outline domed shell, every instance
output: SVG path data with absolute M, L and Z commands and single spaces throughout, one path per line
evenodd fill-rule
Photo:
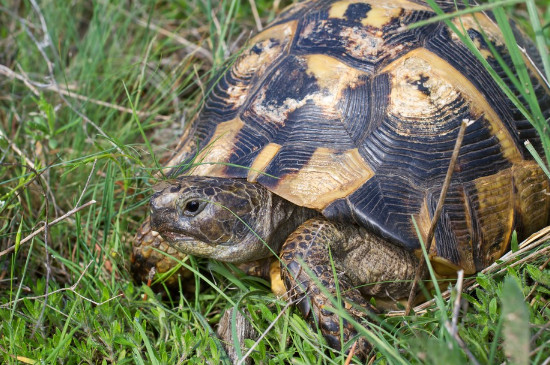
M 444 207 L 436 231 L 432 254 L 452 267 L 463 267 L 468 274 L 480 270 L 502 255 L 508 247 L 514 228 L 521 238 L 546 225 L 549 213 L 548 182 L 523 145 L 527 138 L 541 152 L 540 141 L 534 129 L 500 89 L 481 63 L 442 21 L 411 29 L 406 26 L 436 15 L 432 9 L 421 1 L 393 0 L 348 0 L 342 1 L 309 1 L 290 8 L 263 32 L 252 38 L 214 83 L 203 108 L 179 154 L 189 153 L 200 142 L 192 175 L 244 178 L 263 185 L 273 192 L 296 204 L 316 209 L 330 219 L 359 224 L 396 243 L 414 250 L 419 248 L 419 239 L 411 221 L 414 217 L 425 240 L 434 213 L 461 122 L 466 119 L 472 122 L 466 131 Z M 463 27 L 485 59 L 501 76 L 506 77 L 491 52 L 487 40 L 498 50 L 505 62 L 512 64 L 500 32 L 489 16 L 477 13 L 452 20 L 459 28 Z M 550 92 L 532 64 L 528 62 L 541 107 L 550 116 Z M 455 4 L 451 1 L 437 1 L 444 11 L 453 11 Z

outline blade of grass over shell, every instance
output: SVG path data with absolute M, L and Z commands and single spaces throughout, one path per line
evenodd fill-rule
M 422 251 L 424 260 L 427 268 L 429 272 L 430 278 L 434 287 L 436 293 L 435 297 L 436 303 L 439 309 L 444 317 L 445 321 L 448 320 L 446 314 L 446 310 L 444 304 L 444 300 L 442 296 L 441 290 L 438 284 L 436 275 L 428 255 L 422 236 L 421 232 L 416 222 L 415 218 L 411 214 L 411 219 L 418 237 Z
M 531 143 L 527 141 L 526 140 L 525 145 L 528 150 L 540 167 L 544 172 L 548 178 L 549 180 L 550 178 L 550 171 L 549 171 L 547 166 L 542 159 Z
M 262 175 L 275 179 L 279 179 L 279 177 L 270 174 L 263 171 L 257 170 L 250 167 L 226 162 L 212 162 L 204 161 L 205 156 L 199 161 L 197 163 L 197 158 L 201 155 L 208 156 L 208 152 L 212 150 L 214 146 L 225 134 L 225 133 L 215 139 L 207 145 L 200 150 L 199 150 L 198 142 L 195 154 L 190 159 L 182 162 L 181 164 L 173 166 L 168 165 L 164 169 L 171 169 L 169 176 L 172 177 L 176 177 L 183 174 L 188 171 L 191 172 L 193 168 L 198 166 L 205 165 L 223 165 L 231 167 L 241 168 L 246 170 L 255 172 Z
M 539 12 L 537 8 L 534 0 L 524 0 L 529 16 L 530 23 L 532 26 L 535 36 L 535 40 L 538 50 L 541 55 L 542 65 L 543 63 L 544 72 L 547 85 L 550 81 L 550 60 L 548 56 L 548 47 L 539 18 Z
M 550 130 L 545 126 L 546 122 L 539 105 L 521 53 L 518 47 L 511 29 L 508 19 L 501 6 L 496 6 L 491 9 L 496 17 L 498 25 L 503 34 L 507 49 L 512 59 L 520 84 L 524 86 L 517 89 L 527 102 L 529 107 L 527 109 L 523 104 L 514 94 L 508 86 L 489 64 L 477 48 L 471 39 L 452 22 L 448 18 L 444 18 L 443 20 L 484 66 L 504 93 L 531 123 L 540 135 L 547 160 L 550 161 Z M 438 15 L 444 15 L 444 12 L 434 0 L 425 0 Z M 501 2 L 495 1 L 495 4 L 501 5 Z
M 495 8 L 493 11 L 500 29 L 503 33 L 507 48 L 511 56 L 517 74 L 523 87 L 519 90 L 528 103 L 532 115 L 529 119 L 540 135 L 548 137 L 549 133 L 546 119 L 543 115 L 539 104 L 522 54 L 518 46 L 507 16 L 502 8 Z M 550 147 L 545 144 L 546 157 L 550 162 Z
M 480 4 L 473 7 L 469 7 L 450 13 L 446 13 L 442 11 L 439 7 L 435 8 L 430 4 L 437 13 L 438 14 L 427 19 L 416 22 L 405 26 L 408 29 L 413 29 L 417 28 L 442 21 L 449 20 L 465 15 L 480 12 L 494 9 L 496 7 L 509 6 L 523 3 L 527 0 L 503 0 L 505 1 L 492 2 Z

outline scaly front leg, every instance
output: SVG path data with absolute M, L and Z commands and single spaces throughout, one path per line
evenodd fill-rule
M 361 227 L 332 222 L 322 218 L 315 218 L 307 221 L 289 236 L 282 249 L 281 256 L 281 264 L 284 281 L 291 299 L 306 295 L 298 304 L 303 316 L 318 326 L 332 348 L 341 349 L 342 341 L 346 343 L 358 334 L 352 324 L 344 320 L 340 328 L 340 316 L 326 309 L 327 306 L 334 307 L 330 300 L 317 283 L 321 284 L 332 298 L 337 298 L 337 287 L 344 305 L 352 317 L 359 322 L 365 319 L 367 311 L 376 312 L 363 295 L 377 293 L 383 296 L 406 296 L 418 262 L 412 253 L 376 237 Z M 364 338 L 359 338 L 356 354 L 364 358 L 372 347 Z M 351 303 L 357 304 L 366 310 L 362 312 L 353 307 Z M 367 285 L 377 282 L 384 282 L 384 284 Z M 334 277 L 333 265 L 338 277 Z M 317 278 L 312 278 L 309 273 L 313 274 Z

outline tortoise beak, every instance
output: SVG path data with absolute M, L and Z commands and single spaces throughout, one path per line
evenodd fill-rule
M 171 228 L 177 220 L 178 213 L 176 205 L 177 199 L 179 195 L 179 190 L 172 192 L 173 187 L 168 186 L 164 190 L 155 192 L 150 201 L 151 223 L 151 228 L 156 231 L 161 232 Z

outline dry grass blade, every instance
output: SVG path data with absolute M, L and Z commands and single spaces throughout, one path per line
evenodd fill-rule
M 46 227 L 50 227 L 64 220 L 73 215 L 79 211 L 86 208 L 91 205 L 97 203 L 94 199 L 84 204 L 73 209 L 62 216 L 46 224 L 40 228 L 30 234 L 20 241 L 22 242 L 18 243 L 21 245 L 25 243 L 37 235 L 44 231 Z M 13 245 L 0 252 L 0 257 L 1 257 L 14 251 L 17 245 Z
M 445 326 L 449 332 L 458 344 L 460 347 L 466 354 L 471 363 L 475 365 L 479 365 L 480 363 L 479 362 L 468 348 L 462 339 L 458 334 L 457 332 L 453 334 L 451 326 L 449 322 L 445 322 Z
M 249 1 L 253 15 L 256 25 L 256 27 L 258 31 L 262 31 L 263 27 L 261 21 L 257 8 L 256 3 L 255 5 L 255 0 L 249 0 Z
M 295 304 L 298 300 L 293 300 L 295 301 L 289 301 L 272 322 L 260 336 L 257 340 L 251 347 L 237 363 L 236 365 L 243 365 L 245 361 L 259 344 L 262 340 L 271 330 L 282 316 L 288 309 L 291 305 Z
M 35 169 L 35 165 L 33 161 L 32 161 L 25 155 L 23 153 L 11 139 L 9 139 L 7 135 L 0 128 L 0 138 L 1 138 L 7 141 L 9 148 L 10 148 L 18 155 L 25 160 L 25 162 L 31 169 Z M 0 64 L 0 72 L 1 70 L 2 64 L 1 66 Z
M 456 297 L 454 302 L 453 311 L 452 322 L 451 333 L 454 337 L 458 332 L 458 328 L 457 326 L 458 322 L 458 318 L 460 306 L 461 297 L 463 286 L 464 274 L 464 270 L 459 270 L 458 275 L 456 286 Z
M 479 272 L 483 274 L 500 274 L 507 270 L 508 267 L 513 267 L 525 263 L 530 262 L 540 257 L 550 254 L 550 245 L 542 248 L 529 254 L 527 252 L 532 251 L 550 240 L 550 226 L 549 226 L 532 235 L 520 244 L 520 249 L 515 252 L 509 252 L 500 258 L 499 261 Z M 428 308 L 432 307 L 436 303 L 434 298 L 414 307 L 414 312 L 418 314 L 425 313 Z M 465 292 L 470 292 L 480 285 L 472 278 L 470 278 L 464 281 Z M 390 311 L 385 315 L 390 317 L 397 316 L 403 316 L 407 315 L 405 311 L 402 310 L 398 311 Z M 450 297 L 451 291 L 447 290 L 442 293 L 442 298 L 447 299 Z M 526 254 L 524 258 L 513 262 L 514 260 Z
M 426 251 L 429 253 L 438 221 L 443 208 L 446 195 L 451 182 L 452 176 L 466 129 L 473 121 L 467 120 L 463 120 L 460 127 L 452 155 L 436 208 L 431 223 L 426 242 Z M 419 280 L 426 267 L 426 263 L 422 260 L 420 260 L 419 264 L 409 296 L 406 308 L 406 315 L 409 314 L 416 296 L 416 292 Z
M 119 297 L 123 296 L 122 293 L 101 302 L 97 302 L 82 295 L 76 291 L 76 289 L 89 268 L 93 261 L 88 263 L 75 283 L 69 287 L 56 290 L 43 295 L 20 298 L 14 301 L 4 304 L 0 305 L 0 308 L 7 308 L 14 304 L 15 304 L 24 300 L 35 300 L 47 297 L 60 292 L 67 291 L 71 291 L 77 296 L 88 302 L 92 303 L 97 306 L 103 305 Z
M 349 353 L 345 361 L 345 364 L 343 365 L 349 365 L 351 362 L 356 350 L 357 345 L 357 341 L 355 341 L 351 348 Z
M 118 105 L 95 99 L 75 93 L 68 88 L 66 89 L 61 88 L 56 84 L 44 84 L 33 81 L 27 77 L 12 70 L 5 66 L 0 64 L 0 74 L 12 79 L 16 79 L 22 81 L 37 97 L 41 95 L 38 90 L 45 90 L 54 92 L 64 96 L 83 101 L 88 102 L 105 107 L 131 114 L 135 112 L 132 109 L 123 107 Z M 153 116 L 154 119 L 160 121 L 166 121 L 171 119 L 171 117 L 163 115 L 159 115 L 156 113 L 152 113 L 140 111 L 135 111 L 136 115 L 143 117 L 148 117 Z
M 445 323 L 445 327 L 449 333 L 455 340 L 460 347 L 465 353 L 469 359 L 472 364 L 478 365 L 479 361 L 475 357 L 466 345 L 460 336 L 458 332 L 458 320 L 460 305 L 462 290 L 463 287 L 464 271 L 460 270 L 458 274 L 457 282 L 455 287 L 456 289 L 456 296 L 455 300 L 453 304 L 453 313 L 451 322 L 447 321 Z

